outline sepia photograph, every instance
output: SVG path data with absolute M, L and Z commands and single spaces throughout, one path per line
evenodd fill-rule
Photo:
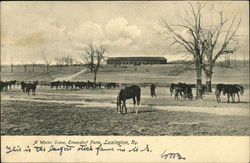
M 1 98 L 1 136 L 152 136 L 250 136 L 249 117 L 249 1 L 216 1 L 212 2 L 184 1 L 77 1 L 16 2 L 11 2 L 1 2 L 1 80 L 0 84 Z

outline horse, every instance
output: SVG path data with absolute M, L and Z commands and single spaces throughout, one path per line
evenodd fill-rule
M 227 95 L 227 103 L 231 102 L 230 101 L 230 97 L 231 97 L 233 104 L 235 101 L 235 94 L 237 94 L 238 98 L 238 102 L 240 102 L 239 91 L 242 96 L 244 92 L 244 87 L 240 85 L 234 84 L 228 84 L 224 86 L 223 90 L 223 94 L 226 95 Z
M 226 86 L 227 85 L 223 84 L 220 83 L 216 85 L 215 91 L 216 99 L 218 103 L 222 101 L 221 100 L 220 97 L 221 93 Z
M 235 99 L 235 94 L 237 94 L 238 98 L 238 102 L 240 102 L 240 98 L 239 93 L 239 91 L 242 96 L 244 92 L 244 87 L 240 85 L 234 84 L 234 88 L 236 89 L 233 89 L 234 93 L 233 95 Z
M 20 84 L 21 84 L 21 88 L 23 91 L 24 93 L 26 90 L 27 83 L 26 83 L 22 81 Z
M 112 82 L 111 83 L 107 83 L 105 86 L 106 89 L 112 89 L 110 88 L 115 89 L 119 86 L 115 83 L 113 82 Z
M 192 89 L 193 85 L 188 84 L 179 82 L 180 83 L 176 84 L 172 83 L 170 87 L 170 94 L 172 95 L 174 93 L 175 100 L 179 100 L 178 99 L 179 94 L 182 98 L 183 96 L 186 101 L 186 97 L 187 98 L 191 100 L 193 99 Z
M 71 87 L 71 91 L 72 90 L 75 84 L 76 83 L 68 81 L 66 82 L 65 83 L 66 88 L 68 91 L 68 87 Z
M 9 83 L 10 82 L 4 82 L 0 81 L 0 91 L 2 91 L 5 87 L 5 91 L 7 91 Z
M 87 89 L 92 88 L 94 88 L 94 82 L 87 81 Z
M 96 84 L 96 88 L 101 88 L 102 86 L 102 84 L 100 82 Z
M 53 89 L 53 87 L 56 87 L 56 90 L 60 85 L 61 87 L 61 82 L 59 81 L 55 81 L 57 82 L 51 82 L 51 89 Z
M 172 95 L 177 84 L 171 83 L 170 88 L 170 94 L 172 97 Z
M 138 113 L 141 93 L 141 89 L 140 87 L 136 85 L 131 85 L 133 86 L 126 87 L 123 89 L 121 89 L 117 97 L 117 110 L 118 114 L 121 113 L 123 113 L 123 108 L 125 108 L 125 113 L 127 113 L 126 100 L 129 99 L 133 98 L 133 103 L 135 108 L 136 103 L 136 101 L 138 106 L 136 112 L 137 113 Z M 120 113 L 119 111 L 120 109 Z
M 11 91 L 12 84 L 14 87 L 16 83 L 16 80 L 12 80 L 8 82 L 8 84 L 10 88 Z
M 227 101 L 229 104 L 230 98 L 231 96 L 232 102 L 235 102 L 235 94 L 237 94 L 238 98 L 238 102 L 240 102 L 240 99 L 239 92 L 242 96 L 244 92 L 244 87 L 240 85 L 236 84 L 217 84 L 216 87 L 215 93 L 217 102 L 221 102 L 220 96 L 222 91 L 223 93 L 223 95 L 227 95 Z
M 37 81 L 33 83 L 28 83 L 26 86 L 26 93 L 28 93 L 28 96 L 31 89 L 34 96 L 35 94 L 37 84 L 38 86 L 38 81 Z
M 155 97 L 153 96 L 157 97 L 155 91 L 156 86 L 153 84 L 151 84 L 150 87 L 151 97 Z

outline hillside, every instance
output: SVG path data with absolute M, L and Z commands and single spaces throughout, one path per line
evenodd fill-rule
M 104 69 L 102 69 L 98 72 L 97 81 L 106 82 L 112 82 L 129 83 L 165 83 L 180 82 L 195 83 L 195 71 L 193 66 L 188 66 L 181 64 L 167 64 L 165 65 L 143 65 L 137 66 L 131 65 L 124 67 L 125 66 L 104 65 Z M 52 66 L 47 72 L 45 66 L 40 65 L 40 66 L 35 67 L 35 72 L 32 72 L 32 67 L 28 67 L 27 72 L 24 72 L 24 68 L 21 66 L 14 66 L 14 72 L 10 72 L 10 67 L 2 66 L 1 71 L 1 80 L 3 81 L 7 80 L 30 81 L 36 80 L 43 81 L 51 81 L 57 78 L 62 78 L 70 76 L 77 73 L 81 71 L 86 68 L 83 66 L 78 66 L 60 67 Z M 234 83 L 249 84 L 249 66 L 243 67 L 242 65 L 238 67 L 228 68 L 222 67 L 217 65 L 214 69 L 213 83 Z M 93 75 L 88 70 L 84 73 L 74 77 L 74 81 L 81 80 L 93 80 Z M 203 84 L 205 81 L 205 76 L 203 76 Z

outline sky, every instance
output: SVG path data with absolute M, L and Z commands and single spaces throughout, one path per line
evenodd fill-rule
M 81 61 L 80 57 L 86 44 L 91 43 L 95 45 L 104 45 L 108 50 L 106 54 L 107 57 L 138 56 L 150 56 L 165 57 L 168 61 L 182 59 L 190 59 L 192 56 L 185 53 L 179 53 L 177 48 L 168 45 L 172 43 L 161 33 L 165 29 L 162 26 L 162 19 L 166 19 L 169 24 L 177 24 L 182 22 L 181 17 L 185 16 L 184 9 L 188 6 L 188 2 L 184 1 L 146 1 L 142 2 L 136 1 L 86 1 L 76 1 L 72 2 L 68 1 L 36 2 L 28 1 L 26 2 L 1 2 L 1 64 L 43 63 L 43 56 L 50 60 L 62 56 L 71 56 Z M 237 59 L 249 58 L 249 13 L 248 2 L 220 1 L 222 2 L 213 2 L 214 8 L 214 14 L 221 9 L 227 18 L 231 18 L 235 15 L 241 18 L 241 23 L 237 33 L 240 47 L 236 54 Z M 203 22 L 212 21 L 216 21 L 216 17 L 210 16 Z M 213 3 L 207 3 L 208 8 Z M 184 36 L 186 31 L 180 31 Z

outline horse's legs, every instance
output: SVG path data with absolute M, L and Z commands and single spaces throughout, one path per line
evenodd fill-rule
M 134 113 L 136 101 L 134 96 L 133 98 L 133 105 L 134 103 L 133 107 L 133 111 Z
M 123 105 L 125 108 L 125 114 L 127 114 L 127 111 L 126 102 L 127 101 L 123 100 Z
M 240 101 L 240 97 L 238 92 L 237 91 L 238 101 L 239 103 Z
M 230 93 L 231 98 L 233 103 L 234 103 L 234 94 L 232 93 Z M 229 96 L 229 98 L 230 98 L 230 97 Z
M 228 92 L 227 95 L 227 102 L 228 104 L 230 99 L 228 98 L 230 98 L 230 94 Z

